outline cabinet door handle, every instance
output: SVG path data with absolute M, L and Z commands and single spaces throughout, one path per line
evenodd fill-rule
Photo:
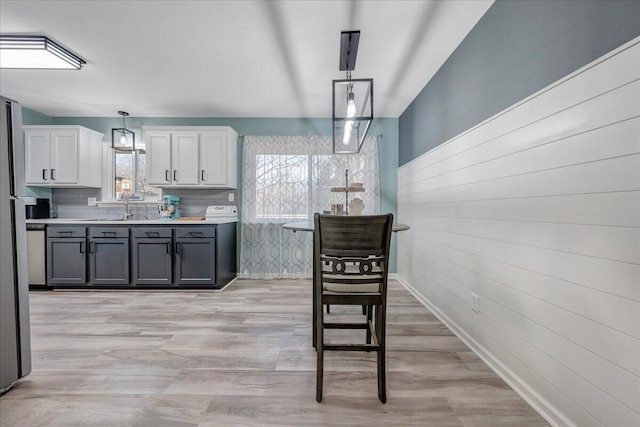
M 58 235 L 69 235 L 69 236 L 73 234 L 73 231 L 57 231 Z
M 165 180 L 168 182 L 170 182 L 169 174 L 169 170 L 165 170 Z
M 55 169 L 51 169 L 51 179 L 53 180 L 57 179 L 55 177 Z
M 102 233 L 104 237 L 110 236 L 111 237 L 116 237 L 116 232 L 110 231 L 103 231 Z
M 206 182 L 205 175 L 205 170 L 202 170 L 201 173 L 201 181 Z
M 178 181 L 177 174 L 177 170 L 174 170 L 173 173 L 173 179 L 176 183 Z
M 43 169 L 42 172 L 42 177 L 43 181 L 46 181 L 47 180 L 46 173 L 47 173 L 47 169 Z
M 193 237 L 203 237 L 203 232 L 189 232 L 189 234 Z
M 95 251 L 95 244 L 94 242 L 90 242 L 89 245 L 89 253 L 94 253 Z
M 85 253 L 85 242 L 80 242 L 80 253 Z
M 167 254 L 171 254 L 171 242 L 167 242 L 166 245 L 166 252 Z
M 145 233 L 147 236 L 148 237 L 159 237 L 159 232 L 145 232 Z
M 176 242 L 176 251 L 175 249 L 176 254 L 180 254 L 181 247 L 181 243 L 180 242 Z

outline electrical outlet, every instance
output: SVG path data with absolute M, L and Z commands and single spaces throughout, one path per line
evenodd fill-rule
M 479 313 L 480 311 L 480 299 L 478 295 L 474 293 L 471 294 L 471 299 L 472 309 L 474 312 Z
M 87 200 L 87 205 L 90 206 L 97 206 L 97 198 L 95 197 L 88 197 Z
M 229 202 L 234 202 L 235 198 L 235 194 L 232 192 L 230 192 L 228 198 Z

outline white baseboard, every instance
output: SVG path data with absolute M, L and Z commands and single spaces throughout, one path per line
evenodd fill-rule
M 470 336 L 451 319 L 437 308 L 430 300 L 420 293 L 409 283 L 397 273 L 390 273 L 388 277 L 396 279 L 401 284 L 421 303 L 428 309 L 460 339 L 486 364 L 516 392 L 521 397 L 548 422 L 554 426 L 575 426 L 568 419 L 546 400 L 533 390 L 517 375 L 488 350 L 476 341 Z

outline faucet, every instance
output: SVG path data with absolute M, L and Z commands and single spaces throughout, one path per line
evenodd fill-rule
M 133 217 L 133 215 L 129 210 L 129 206 L 128 202 L 129 200 L 125 195 L 124 202 L 124 211 L 123 220 L 126 221 L 131 218 Z

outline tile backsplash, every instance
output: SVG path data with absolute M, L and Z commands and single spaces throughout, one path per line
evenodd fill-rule
M 94 219 L 105 219 L 121 217 L 124 211 L 122 206 L 112 207 L 87 206 L 87 198 L 96 198 L 99 202 L 101 198 L 101 189 L 88 189 L 54 188 L 52 192 L 52 207 L 57 213 L 57 217 L 71 219 L 79 218 Z M 182 216 L 204 216 L 207 207 L 211 205 L 236 205 L 236 202 L 229 202 L 229 194 L 233 192 L 234 198 L 237 202 L 237 190 L 225 189 L 167 189 L 163 193 L 174 195 L 181 198 L 180 212 Z M 146 215 L 151 219 L 159 219 L 157 208 L 158 202 L 150 202 L 145 204 L 130 204 L 130 210 L 134 215 L 134 219 L 142 219 Z

